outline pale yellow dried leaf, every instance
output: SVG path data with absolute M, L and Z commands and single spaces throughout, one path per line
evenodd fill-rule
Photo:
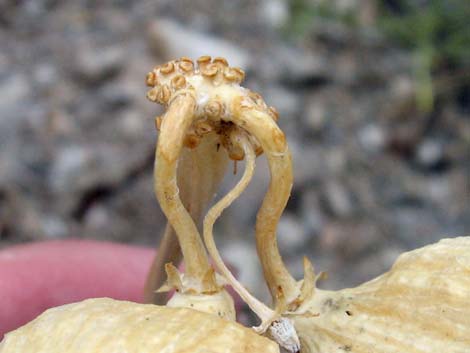
M 342 353 L 346 352 L 363 353 L 470 353 L 470 236 L 451 239 L 445 239 L 437 243 L 417 250 L 402 254 L 389 272 L 373 280 L 355 288 L 338 291 L 330 291 L 316 290 L 314 297 L 309 304 L 310 310 L 319 316 L 306 315 L 293 315 L 293 319 L 302 344 L 302 353 Z
M 213 315 L 186 308 L 170 308 L 161 306 L 140 304 L 103 298 L 99 298 L 49 309 L 32 322 L 6 335 L 3 344 L 0 349 L 0 353 L 203 353 L 239 353 L 262 352 L 271 353 L 280 352 L 277 344 L 267 338 L 257 335 L 254 331 L 239 324 L 219 318 Z

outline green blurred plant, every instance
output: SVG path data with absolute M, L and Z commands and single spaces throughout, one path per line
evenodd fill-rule
M 289 6 L 290 16 L 288 21 L 284 27 L 284 31 L 286 35 L 292 38 L 304 37 L 307 32 L 311 29 L 311 25 L 317 20 L 324 20 L 326 19 L 338 22 L 352 26 L 356 25 L 356 15 L 354 10 L 345 10 L 341 11 L 336 8 L 334 4 L 330 1 L 294 0 L 289 0 Z
M 418 108 L 423 111 L 432 111 L 434 104 L 436 87 L 433 83 L 433 74 L 441 68 L 446 67 L 454 68 L 470 67 L 470 1 L 464 0 L 429 0 L 425 1 L 411 0 L 403 0 L 393 1 L 394 7 L 386 6 L 392 2 L 384 0 L 380 1 L 381 14 L 377 23 L 384 33 L 401 45 L 414 51 L 414 70 L 417 87 L 416 98 Z
M 376 26 L 385 36 L 413 53 L 413 69 L 416 86 L 416 101 L 419 111 L 428 112 L 434 108 L 436 93 L 436 83 L 435 74 L 445 69 L 456 72 L 470 68 L 470 0 L 376 0 L 378 11 Z M 334 21 L 350 27 L 356 27 L 359 23 L 358 18 L 359 8 L 349 8 L 349 10 L 339 10 L 333 1 L 295 0 L 290 0 L 290 18 L 283 31 L 291 38 L 303 38 L 312 28 L 312 24 L 317 21 L 326 20 Z M 468 83 L 470 79 L 464 77 L 464 82 Z M 463 82 L 459 77 L 457 82 Z M 447 86 L 450 80 L 445 80 Z

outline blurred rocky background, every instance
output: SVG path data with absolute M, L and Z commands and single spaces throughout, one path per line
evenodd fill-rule
M 386 270 L 401 252 L 448 237 L 470 235 L 470 2 L 458 0 L 258 0 L 180 0 L 127 1 L 49 0 L 0 0 L 0 248 L 13 243 L 71 237 L 84 237 L 155 246 L 166 224 L 152 190 L 153 157 L 156 134 L 153 119 L 162 110 L 145 99 L 144 75 L 155 65 L 179 56 L 221 55 L 247 71 L 246 86 L 261 93 L 280 112 L 280 124 L 286 133 L 294 159 L 295 183 L 290 201 L 278 230 L 279 243 L 287 263 L 298 278 L 302 277 L 301 256 L 308 255 L 318 270 L 329 271 L 329 279 L 319 285 L 330 288 L 355 285 Z M 265 192 L 269 174 L 262 156 L 257 173 L 248 191 L 225 213 L 217 225 L 216 239 L 227 259 L 239 267 L 241 280 L 257 295 L 265 296 L 253 243 L 255 215 Z M 229 174 L 221 193 L 235 183 L 237 177 Z

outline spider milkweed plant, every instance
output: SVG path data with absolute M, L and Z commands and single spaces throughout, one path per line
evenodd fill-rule
M 266 352 L 341 353 L 346 352 L 373 353 L 470 353 L 470 237 L 448 239 L 401 255 L 389 272 L 355 288 L 331 291 L 315 288 L 321 274 L 316 274 L 310 261 L 304 258 L 304 279 L 295 280 L 284 264 L 276 242 L 276 228 L 292 189 L 292 162 L 285 136 L 276 123 L 278 115 L 274 108 L 267 106 L 260 95 L 240 86 L 245 74 L 241 69 L 230 67 L 225 59 L 202 56 L 196 62 L 184 57 L 156 67 L 147 75 L 148 99 L 165 107 L 165 114 L 155 120 L 159 135 L 155 157 L 154 183 L 157 199 L 169 222 L 146 284 L 146 300 L 153 304 L 142 304 L 99 298 L 50 309 L 28 324 L 6 335 L 0 346 L 0 353 L 35 352 L 93 353 L 130 352 L 142 353 L 225 352 Z M 272 308 L 253 297 L 228 269 L 218 251 L 213 236 L 213 225 L 222 212 L 240 195 L 249 183 L 254 171 L 256 156 L 266 155 L 270 171 L 270 183 L 258 213 L 255 231 L 257 250 L 264 276 L 272 297 Z M 202 221 L 202 237 L 197 224 L 222 179 L 229 160 L 245 160 L 245 171 L 236 186 L 210 208 Z M 225 288 L 231 286 L 259 318 L 259 326 L 248 328 L 236 322 L 233 300 Z M 176 291 L 167 303 L 161 292 Z M 185 265 L 184 272 L 177 268 L 181 256 Z

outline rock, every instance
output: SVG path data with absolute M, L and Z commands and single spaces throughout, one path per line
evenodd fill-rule
M 295 253 L 307 243 L 308 239 L 308 234 L 300 219 L 292 213 L 285 212 L 279 222 L 277 231 L 278 235 L 278 242 L 279 248 L 283 250 L 286 254 L 291 254 Z
M 288 20 L 289 16 L 288 2 L 285 0 L 264 0 L 259 2 L 259 17 L 265 22 L 267 26 L 271 27 L 278 28 L 282 27 Z
M 325 103 L 322 99 L 316 99 L 314 94 L 310 99 L 308 99 L 306 103 L 305 112 L 303 116 L 305 117 L 304 122 L 306 126 L 313 134 L 317 135 L 321 133 L 325 127 L 327 120 L 328 109 Z
M 111 222 L 111 218 L 110 211 L 105 205 L 99 204 L 95 204 L 90 207 L 87 211 L 84 218 L 84 224 L 85 228 L 89 231 L 93 232 L 98 233 L 106 232 L 106 228 L 108 227 Z
M 195 59 L 202 55 L 221 56 L 226 58 L 231 66 L 238 66 L 245 70 L 249 69 L 251 66 L 250 56 L 244 49 L 221 38 L 204 33 L 198 32 L 193 29 L 188 28 L 177 22 L 172 20 L 162 19 L 157 19 L 152 22 L 149 28 L 149 43 L 152 49 L 166 60 L 169 60 L 180 57 L 185 56 Z
M 82 202 L 87 202 L 86 198 L 107 193 L 125 180 L 128 175 L 141 166 L 145 162 L 146 156 L 142 154 L 140 150 L 128 149 L 125 145 L 121 146 L 95 143 L 88 145 L 73 145 L 60 149 L 52 164 L 48 177 L 49 184 L 60 205 L 60 211 L 68 213 L 81 212 Z
M 348 156 L 347 157 L 348 151 L 341 147 L 331 147 L 325 149 L 324 153 L 325 157 L 326 165 L 325 167 L 326 171 L 324 171 L 325 175 L 339 175 L 343 174 L 346 168 L 346 164 Z
M 415 93 L 415 83 L 410 75 L 398 75 L 391 80 L 390 87 L 390 94 L 394 97 L 391 99 L 398 101 L 406 100 L 407 102 L 410 98 L 414 98 Z
M 444 153 L 444 147 L 441 142 L 434 139 L 427 139 L 420 143 L 416 152 L 416 160 L 420 166 L 431 169 L 437 166 L 443 162 L 445 158 Z
M 335 253 L 341 259 L 348 261 L 353 261 L 359 258 L 365 253 L 375 248 L 383 242 L 384 236 L 374 224 L 366 220 L 362 221 L 356 219 L 351 221 L 343 221 L 339 222 L 335 221 L 328 223 L 324 228 L 322 232 L 319 244 L 322 251 Z
M 327 167 L 323 150 L 314 146 L 304 145 L 298 143 L 299 139 L 293 139 L 288 136 L 290 150 L 292 155 L 293 163 L 294 185 L 295 190 L 301 189 L 310 182 L 319 180 L 324 178 Z
M 269 86 L 262 89 L 265 102 L 270 106 L 275 106 L 275 107 L 279 114 L 279 123 L 282 129 L 288 134 L 294 130 L 298 130 L 298 122 L 296 118 L 301 110 L 301 100 L 298 94 L 280 85 L 276 85 L 274 86 Z
M 314 186 L 302 192 L 301 199 L 301 209 L 302 221 L 303 225 L 308 233 L 315 235 L 319 235 L 324 227 L 325 221 L 325 216 L 321 212 L 321 202 L 320 198 L 319 193 Z
M 121 70 L 125 61 L 125 53 L 124 48 L 117 46 L 113 46 L 105 48 L 92 48 L 88 46 L 83 46 L 78 49 L 78 55 L 77 55 L 74 69 L 78 79 L 87 84 L 95 84 L 114 76 Z
M 145 132 L 148 127 L 148 121 L 145 121 L 139 113 L 133 110 L 127 110 L 120 114 L 120 118 L 117 123 L 116 127 L 120 132 L 124 138 L 133 141 L 137 141 L 143 137 Z
M 34 71 L 34 78 L 36 83 L 42 88 L 48 88 L 57 83 L 59 76 L 57 69 L 52 63 L 41 63 L 36 65 Z
M 24 151 L 36 151 L 41 150 L 41 146 L 34 146 L 35 136 L 28 135 L 28 142 L 25 143 L 21 134 L 22 127 L 27 126 L 28 115 L 33 116 L 31 100 L 31 88 L 27 79 L 24 75 L 15 73 L 4 77 L 0 76 L 0 187 L 4 185 L 9 189 L 20 183 L 31 175 L 30 170 L 28 175 L 25 175 L 27 170 L 25 160 L 29 158 L 30 154 Z M 34 185 L 35 178 L 30 178 Z
M 104 107 L 107 111 L 112 111 L 129 106 L 132 101 L 132 92 L 124 85 L 117 85 L 113 83 L 105 86 L 100 92 L 100 96 L 102 103 Z
M 257 67 L 258 74 L 266 80 L 273 81 L 280 81 L 291 86 L 306 85 L 311 86 L 320 85 L 326 82 L 330 76 L 330 68 L 324 57 L 306 49 L 299 47 L 284 45 L 277 45 L 266 49 L 260 58 Z
M 66 148 L 63 148 L 55 159 L 50 174 L 50 186 L 57 192 L 65 192 L 63 191 L 71 192 L 82 189 L 76 181 L 83 172 L 87 163 L 91 160 L 91 156 L 88 150 L 83 146 L 75 145 L 71 145 Z M 73 187 L 73 189 L 69 188 Z
M 13 75 L 9 75 L 5 78 L 0 78 L 0 133 L 3 135 L 8 126 L 16 126 L 19 120 L 19 116 L 17 108 L 21 108 L 30 95 L 30 84 L 27 79 L 27 78 L 20 74 L 15 74 Z
M 332 213 L 333 216 L 338 217 L 346 217 L 351 215 L 353 211 L 353 207 L 350 194 L 346 188 L 338 181 L 331 180 L 326 182 L 326 185 L 324 189 L 324 195 L 328 211 Z
M 360 129 L 358 135 L 359 141 L 364 150 L 370 153 L 376 154 L 382 151 L 386 143 L 385 133 L 383 129 L 379 126 L 377 124 L 371 123 Z
M 243 240 L 234 240 L 226 244 L 221 249 L 221 254 L 225 263 L 230 263 L 236 270 L 238 275 L 237 276 L 238 280 L 251 292 L 258 298 L 267 294 L 259 284 L 262 279 L 261 268 L 260 268 L 255 246 Z
M 69 235 L 69 230 L 68 226 L 65 221 L 61 218 L 55 215 L 47 215 L 41 219 L 42 229 L 44 235 L 48 238 L 61 238 L 65 237 Z

